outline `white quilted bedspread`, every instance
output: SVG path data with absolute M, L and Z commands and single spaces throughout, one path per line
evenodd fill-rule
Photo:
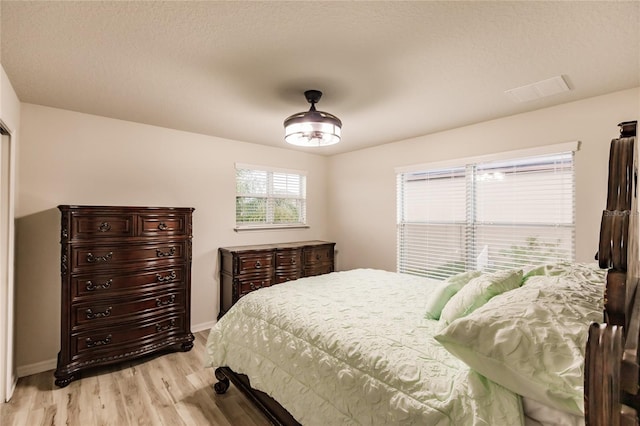
M 380 425 L 522 425 L 521 401 L 517 395 L 477 374 L 443 348 L 432 337 L 441 327 L 437 321 L 424 319 L 425 303 L 430 292 L 439 282 L 407 275 L 368 269 L 361 269 L 307 278 L 255 291 L 242 298 L 211 330 L 206 347 L 206 365 L 210 367 L 226 366 L 249 377 L 252 385 L 275 398 L 303 425 L 340 425 L 357 424 Z

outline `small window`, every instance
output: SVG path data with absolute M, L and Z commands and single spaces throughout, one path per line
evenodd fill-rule
M 290 227 L 306 227 L 306 172 L 295 170 L 277 169 L 265 166 L 258 166 L 243 164 L 236 164 L 236 230 Z

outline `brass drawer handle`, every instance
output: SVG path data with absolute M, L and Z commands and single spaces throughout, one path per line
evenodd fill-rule
M 260 268 L 262 266 L 260 261 L 258 261 L 260 260 L 256 261 L 255 266 L 255 268 Z
M 176 278 L 176 273 L 175 271 L 171 271 L 171 273 L 165 276 L 164 277 L 159 274 L 156 274 L 156 278 L 158 282 L 164 282 L 172 280 Z
M 86 315 L 86 318 L 89 319 L 102 318 L 110 316 L 112 308 L 110 305 L 105 311 L 101 312 L 93 312 L 90 308 L 85 311 Z
M 106 338 L 101 340 L 93 341 L 90 337 L 85 339 L 86 344 L 88 349 L 89 348 L 93 348 L 92 347 L 105 345 L 111 343 L 112 336 L 110 333 Z
M 168 229 L 169 228 L 164 222 L 160 222 L 159 226 L 158 224 L 158 229 L 163 231 Z
M 156 249 L 157 258 L 158 257 L 165 257 L 172 256 L 174 255 L 176 251 L 175 247 L 170 247 L 169 251 L 165 252 L 163 252 L 159 249 Z
M 159 298 L 156 299 L 156 305 L 157 307 L 164 306 L 171 304 L 175 302 L 176 297 L 175 295 L 171 295 L 167 300 L 163 301 Z
M 91 253 L 88 253 L 86 257 L 86 261 L 89 263 L 106 262 L 110 260 L 111 260 L 113 254 L 114 253 L 110 252 L 105 255 L 101 256 L 96 256 Z
M 106 289 L 110 287 L 112 283 L 112 279 L 107 280 L 104 284 L 95 284 L 90 280 L 89 279 L 86 283 L 86 290 L 90 291 L 94 291 L 100 289 Z
M 102 222 L 99 227 L 98 230 L 101 232 L 107 232 L 111 230 L 111 225 L 108 223 L 110 222 Z
M 262 288 L 265 284 L 265 283 L 263 280 L 262 283 L 259 285 L 255 285 L 252 281 L 249 285 L 249 286 L 252 291 L 255 290 Z
M 168 330 L 173 327 L 174 327 L 176 322 L 175 319 L 171 319 L 169 323 L 168 324 L 163 326 L 160 324 L 156 324 L 156 331 L 159 332 Z

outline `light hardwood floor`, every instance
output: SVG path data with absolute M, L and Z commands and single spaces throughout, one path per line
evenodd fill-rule
M 26 377 L 20 378 L 11 401 L 0 405 L 0 426 L 35 426 L 42 425 L 101 426 L 105 425 L 122 426 L 130 425 L 171 426 L 227 425 L 240 426 L 269 425 L 266 419 L 232 384 L 225 395 L 216 395 L 212 387 L 216 381 L 212 369 L 203 367 L 203 354 L 208 331 L 195 333 L 194 348 L 188 352 L 178 352 L 143 358 L 132 362 L 86 371 L 81 379 L 73 382 L 63 389 L 54 385 L 53 370 Z

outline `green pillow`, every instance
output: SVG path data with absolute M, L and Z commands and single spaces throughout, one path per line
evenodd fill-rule
M 605 274 L 595 265 L 574 264 L 570 268 L 562 267 L 563 271 L 554 275 L 531 275 L 524 286 L 497 296 L 470 314 L 451 323 L 434 336 L 448 351 L 488 379 L 518 394 L 566 412 L 578 415 L 583 415 L 584 365 L 584 354 L 589 324 L 593 321 L 602 321 Z
M 444 307 L 451 298 L 453 296 L 472 279 L 481 275 L 482 271 L 469 271 L 467 272 L 461 273 L 448 278 L 433 291 L 426 304 L 426 309 L 425 318 L 427 319 L 438 320 Z
M 448 324 L 459 318 L 466 316 L 483 305 L 493 297 L 497 295 L 519 287 L 522 281 L 523 274 L 522 270 L 505 270 L 492 273 L 483 274 L 473 279 L 449 300 L 442 310 L 440 320 Z

